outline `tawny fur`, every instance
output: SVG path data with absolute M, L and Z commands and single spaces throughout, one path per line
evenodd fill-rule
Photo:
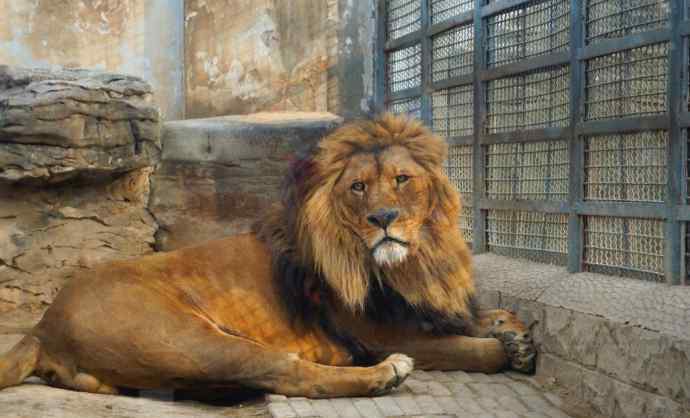
M 253 233 L 229 237 L 180 250 L 102 265 L 79 274 L 62 289 L 41 321 L 16 348 L 0 358 L 0 388 L 20 384 L 27 375 L 39 375 L 54 385 L 96 393 L 116 393 L 120 386 L 139 388 L 221 386 L 241 385 L 293 396 L 361 396 L 384 393 L 402 382 L 412 369 L 412 356 L 421 368 L 495 372 L 509 364 L 516 369 L 530 370 L 535 356 L 525 327 L 510 314 L 502 311 L 477 312 L 473 304 L 474 289 L 469 251 L 459 232 L 458 220 L 461 204 L 458 194 L 441 170 L 448 150 L 445 142 L 417 121 L 385 114 L 377 120 L 347 124 L 322 140 L 309 156 L 295 162 L 289 172 L 284 199 L 258 221 Z M 383 228 L 370 219 L 382 209 L 396 212 L 396 221 Z M 373 256 L 381 243 L 396 248 L 382 259 Z

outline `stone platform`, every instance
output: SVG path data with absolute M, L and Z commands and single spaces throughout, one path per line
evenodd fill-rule
M 273 418 L 338 418 L 404 418 L 420 417 L 439 418 L 559 418 L 580 417 L 594 418 L 590 413 L 570 415 L 563 410 L 568 408 L 560 397 L 553 392 L 543 391 L 532 379 L 511 373 L 489 375 L 481 373 L 449 372 L 428 372 L 417 370 L 402 386 L 389 395 L 375 398 L 349 398 L 312 400 L 304 398 L 289 398 L 279 395 L 267 395 L 268 411 Z

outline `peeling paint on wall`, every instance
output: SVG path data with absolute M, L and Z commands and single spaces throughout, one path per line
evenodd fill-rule
M 182 38 L 183 0 L 0 0 L 0 64 L 28 67 L 48 67 L 57 65 L 72 68 L 76 67 L 114 71 L 140 76 L 150 81 L 156 90 L 159 103 L 167 118 L 182 118 L 183 101 L 182 92 Z
M 369 111 L 370 98 L 373 94 L 373 0 L 4 0 L 0 0 L 0 63 L 28 67 L 49 67 L 55 65 L 107 70 L 140 76 L 151 82 L 166 119 L 252 113 L 258 111 L 328 111 L 349 116 L 358 116 Z

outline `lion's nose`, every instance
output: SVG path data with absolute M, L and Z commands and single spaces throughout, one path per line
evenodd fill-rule
M 398 218 L 399 214 L 399 209 L 380 209 L 366 217 L 368 222 L 375 226 L 380 228 L 385 229 L 394 221 Z

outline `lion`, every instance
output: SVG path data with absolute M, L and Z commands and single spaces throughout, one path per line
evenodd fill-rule
M 17 385 L 33 374 L 55 386 L 93 393 L 116 394 L 122 388 L 230 388 L 240 386 L 286 395 L 312 398 L 383 395 L 402 383 L 415 366 L 422 369 L 458 370 L 494 373 L 508 367 L 525 372 L 533 371 L 536 353 L 527 328 L 510 311 L 477 309 L 470 252 L 459 231 L 460 197 L 441 169 L 447 153 L 447 144 L 417 120 L 385 114 L 379 118 L 348 123 L 321 140 L 307 156 L 291 163 L 282 200 L 259 219 L 251 232 L 165 253 L 157 253 L 134 260 L 107 263 L 75 277 L 62 289 L 39 323 L 0 359 L 0 388 Z

